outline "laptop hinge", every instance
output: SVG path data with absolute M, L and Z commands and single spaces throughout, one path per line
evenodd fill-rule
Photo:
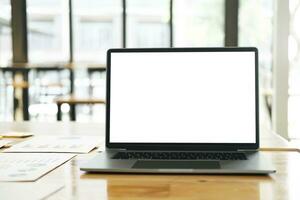
M 124 148 L 117 148 L 119 149 L 113 148 L 109 149 L 108 147 L 108 150 L 125 151 L 217 151 L 215 152 L 225 151 L 229 152 L 230 151 L 234 152 L 239 151 L 257 151 L 257 149 L 249 150 L 251 149 L 226 149 L 210 150 L 173 150 L 157 149 L 156 150 L 150 149 L 143 149 L 127 148 L 128 149 Z
M 239 149 L 236 151 L 242 151 L 244 152 L 247 151 L 245 152 L 250 151 L 248 152 L 258 151 L 258 149 Z
M 121 148 L 106 148 L 109 150 L 124 151 L 125 151 L 129 149 Z

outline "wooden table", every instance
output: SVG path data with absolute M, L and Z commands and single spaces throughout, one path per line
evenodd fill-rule
M 266 128 L 262 127 L 260 133 L 260 150 L 265 151 L 296 151 L 300 152 L 300 144 L 298 145 L 299 144 L 289 142 L 285 139 L 271 130 Z
M 72 121 L 76 121 L 76 105 L 85 104 L 83 105 L 105 104 L 105 100 L 104 99 L 94 98 L 82 98 L 74 96 L 66 96 L 64 97 L 60 97 L 55 99 L 56 104 L 58 109 L 57 114 L 57 121 L 61 121 L 62 119 L 62 113 L 61 108 L 62 104 L 66 103 L 67 104 L 70 106 L 70 118 Z
M 104 138 L 105 134 L 105 125 L 102 123 L 91 123 L 69 122 L 54 122 L 50 123 L 44 122 L 0 122 L 0 132 L 11 131 L 25 131 L 32 132 L 38 135 L 45 135 L 66 134 L 70 134 L 93 135 L 99 135 L 99 138 Z M 291 144 L 277 134 L 265 128 L 262 128 L 260 138 L 260 149 L 266 151 L 299 151 L 300 147 Z
M 48 199 L 152 199 L 237 199 L 247 199 L 251 200 L 260 199 L 299 199 L 300 193 L 299 187 L 300 183 L 300 153 L 291 150 L 289 151 L 266 151 L 265 153 L 270 155 L 272 161 L 277 169 L 277 173 L 268 176 L 206 175 L 143 175 L 109 174 L 87 174 L 79 170 L 79 163 L 84 162 L 94 156 L 97 152 L 95 151 L 89 154 L 80 155 L 41 178 L 36 183 L 40 184 L 44 183 L 49 184 L 62 184 L 64 187 L 47 198 Z M 95 123 L 76 123 L 72 122 L 38 123 L 31 122 L 7 123 L 2 122 L 0 125 L 0 132 L 7 131 L 29 131 L 33 132 L 37 135 L 57 135 L 61 134 L 84 135 L 99 135 L 99 139 L 104 136 L 104 125 Z M 274 148 L 275 145 L 280 143 L 280 148 L 290 149 L 288 144 L 284 147 L 285 143 L 271 135 L 262 138 L 273 138 L 275 143 L 269 146 L 271 142 L 262 141 L 262 148 Z M 29 183 L 13 183 L 9 185 L 13 190 L 15 186 Z M 30 199 L 30 191 L 27 196 L 23 196 L 19 199 Z M 1 200 L 6 198 L 0 194 Z M 7 184 L 2 182 L 0 185 Z

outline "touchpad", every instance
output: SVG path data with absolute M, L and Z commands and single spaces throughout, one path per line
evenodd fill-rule
M 145 161 L 139 160 L 141 161 L 137 161 L 132 167 L 132 168 L 141 169 L 220 169 L 220 165 L 218 161 Z

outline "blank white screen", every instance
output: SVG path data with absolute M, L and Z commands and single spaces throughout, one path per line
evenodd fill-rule
M 148 53 L 111 53 L 111 60 L 110 140 L 114 143 L 255 143 L 256 138 L 255 132 L 255 52 L 249 52 L 154 52 Z

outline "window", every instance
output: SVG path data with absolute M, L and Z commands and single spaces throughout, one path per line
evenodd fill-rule
M 169 47 L 170 39 L 169 33 L 170 9 L 170 0 L 151 0 L 153 1 L 145 0 L 127 0 L 127 47 Z
M 265 127 L 270 127 L 271 123 L 272 107 L 272 97 L 270 92 L 272 88 L 272 60 L 273 24 L 274 4 L 273 6 L 274 1 L 270 0 L 244 0 L 239 2 L 239 7 L 238 42 L 239 46 L 253 46 L 258 48 L 259 52 L 259 75 L 260 91 L 262 95 L 260 103 L 260 118 L 261 124 Z
M 4 66 L 12 62 L 12 49 L 11 30 L 10 22 L 11 18 L 11 11 L 10 0 L 0 0 L 0 65 L 3 66 Z
M 122 7 L 121 0 L 72 0 L 73 16 L 73 31 L 74 53 L 74 61 L 85 62 L 91 62 L 106 63 L 106 53 L 107 49 L 114 47 L 121 47 L 122 39 Z
M 239 31 L 239 46 L 256 46 L 259 50 L 259 55 L 260 79 L 261 87 L 269 90 L 272 86 L 272 79 L 271 81 L 272 73 L 272 38 L 273 22 L 272 24 L 273 16 L 273 0 L 244 0 L 239 2 Z
M 299 79 L 300 69 L 300 31 L 299 27 L 300 21 L 300 0 L 290 0 L 289 4 L 290 8 L 290 23 L 289 46 L 289 61 L 290 65 L 289 72 L 289 89 L 288 110 L 289 136 L 294 137 L 300 138 L 299 130 L 300 130 L 299 120 L 300 106 L 300 86 L 299 88 L 300 83 Z
M 28 48 L 29 58 L 30 62 L 57 61 L 69 61 L 69 29 L 68 6 L 68 0 L 27 0 L 27 12 L 28 26 L 27 30 L 28 34 Z
M 174 46 L 178 47 L 182 46 L 191 47 L 220 46 L 224 46 L 224 7 L 225 3 L 224 0 L 183 0 L 174 0 L 174 6 L 173 10 L 174 16 Z

